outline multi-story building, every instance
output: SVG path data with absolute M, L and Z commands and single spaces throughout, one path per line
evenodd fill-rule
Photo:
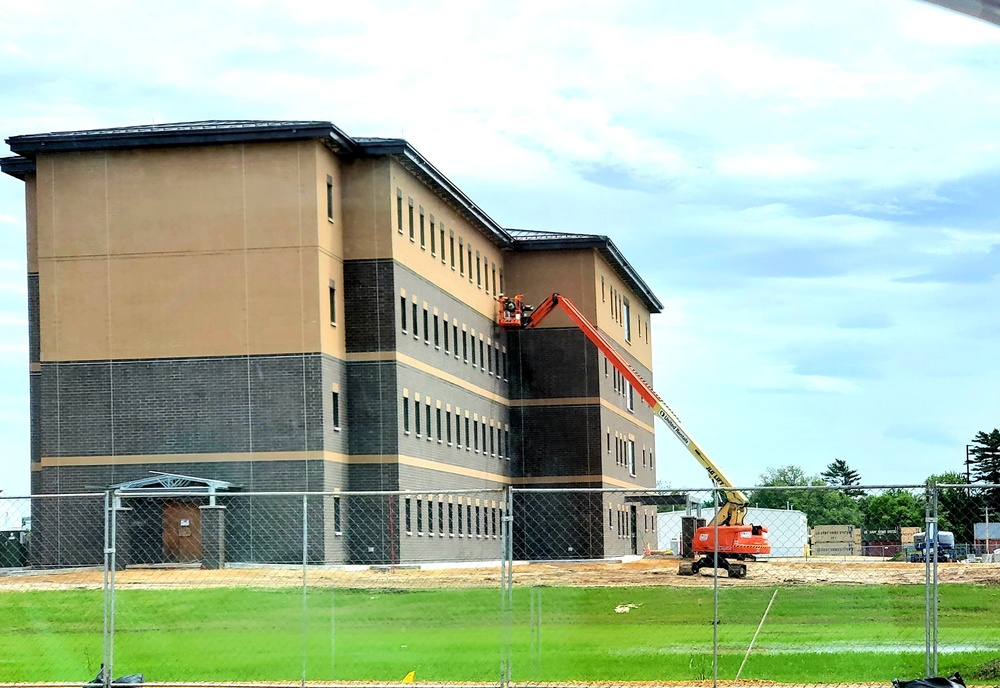
M 223 532 L 229 560 L 301 560 L 300 542 L 280 536 L 283 522 L 298 523 L 296 500 L 224 499 L 227 491 L 418 492 L 515 487 L 629 488 L 655 486 L 652 415 L 579 330 L 557 313 L 536 330 L 505 333 L 495 325 L 496 299 L 503 291 L 523 293 L 536 302 L 555 291 L 568 295 L 648 380 L 652 378 L 650 314 L 661 310 L 656 297 L 607 237 L 503 229 L 403 139 L 352 138 L 327 121 L 208 121 L 15 136 L 6 140 L 16 156 L 0 159 L 0 170 L 25 182 L 30 359 L 32 493 L 38 495 L 120 487 L 138 494 L 164 488 L 200 489 L 215 496 L 201 500 L 133 500 L 130 561 L 199 558 L 201 551 L 160 551 L 160 531 L 183 524 Z M 504 504 L 495 500 L 414 500 L 409 497 L 368 501 L 362 510 L 330 499 L 317 512 L 329 525 L 310 535 L 310 558 L 319 561 L 382 562 L 487 555 L 471 540 L 410 538 L 411 519 L 460 528 L 493 527 Z M 550 544 L 543 521 L 520 533 L 520 550 L 528 555 L 601 557 L 635 550 L 635 522 L 652 515 L 614 495 L 562 501 L 558 508 L 578 524 L 568 546 Z M 69 541 L 58 517 L 39 505 L 33 515 L 33 560 L 89 558 L 101 534 Z M 405 518 L 407 528 L 384 525 Z

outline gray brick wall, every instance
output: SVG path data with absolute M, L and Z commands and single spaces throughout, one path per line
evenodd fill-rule
M 28 330 L 29 352 L 29 362 L 34 363 L 40 361 L 39 314 L 40 310 L 39 273 L 28 273 L 27 278 L 28 312 Z
M 393 282 L 393 264 L 391 260 L 349 260 L 344 262 L 344 294 L 345 312 L 344 317 L 347 352 L 393 351 L 396 347 L 394 316 L 395 289 Z

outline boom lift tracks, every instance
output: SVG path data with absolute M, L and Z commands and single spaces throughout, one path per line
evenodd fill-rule
M 617 350 L 577 308 L 569 299 L 555 292 L 537 307 L 525 304 L 523 294 L 510 297 L 501 294 L 498 298 L 499 306 L 498 325 L 504 329 L 524 329 L 536 327 L 557 307 L 562 309 L 570 319 L 608 359 L 690 452 L 707 471 L 713 484 L 721 489 L 724 502 L 710 523 L 696 530 L 692 545 L 695 559 L 680 563 L 678 575 L 694 575 L 702 568 L 717 566 L 727 571 L 729 578 L 744 578 L 748 569 L 743 561 L 754 561 L 758 555 L 768 555 L 771 549 L 766 526 L 744 524 L 748 502 L 747 496 L 741 491 L 734 488 L 733 484 L 714 461 L 707 455 L 684 428 L 678 418 Z

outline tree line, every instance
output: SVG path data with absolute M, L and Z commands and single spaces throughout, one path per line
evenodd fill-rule
M 859 525 L 863 530 L 890 530 L 900 527 L 924 527 L 928 513 L 928 496 L 932 485 L 972 485 L 968 487 L 939 488 L 937 492 L 939 529 L 953 531 L 958 542 L 972 542 L 974 523 L 983 522 L 988 507 L 991 521 L 1000 521 L 1000 488 L 976 488 L 975 483 L 1000 485 L 1000 428 L 987 432 L 978 432 L 968 448 L 968 473 L 953 471 L 927 476 L 922 489 L 891 488 L 880 491 L 864 491 L 851 486 L 861 486 L 861 475 L 841 459 L 836 459 L 819 475 L 809 475 L 797 465 L 771 468 L 761 475 L 758 485 L 762 487 L 788 489 L 754 489 L 748 495 L 750 504 L 756 507 L 778 509 L 789 508 L 804 512 L 811 526 L 841 524 Z M 837 486 L 838 490 L 803 490 L 801 487 Z

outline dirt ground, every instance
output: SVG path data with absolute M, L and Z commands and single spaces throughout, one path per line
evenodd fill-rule
M 696 576 L 677 576 L 678 559 L 670 558 L 644 558 L 627 562 L 555 562 L 514 565 L 513 580 L 515 586 L 629 587 L 634 586 L 710 587 L 714 583 L 709 569 Z M 774 561 L 750 563 L 746 579 L 719 578 L 719 585 L 728 587 L 827 584 L 923 584 L 926 566 L 919 564 L 875 561 L 860 559 L 852 561 Z M 307 575 L 308 585 L 315 586 L 385 589 L 413 589 L 451 587 L 487 587 L 500 584 L 500 571 L 497 565 L 463 568 L 403 567 L 340 568 L 310 567 Z M 130 568 L 115 574 L 116 588 L 285 587 L 302 586 L 301 566 L 234 566 L 219 570 L 202 570 L 193 566 Z M 0 589 L 100 589 L 104 581 L 103 571 L 95 568 L 56 571 L 0 570 Z M 938 565 L 939 582 L 990 585 L 1000 584 L 1000 564 L 951 563 Z

